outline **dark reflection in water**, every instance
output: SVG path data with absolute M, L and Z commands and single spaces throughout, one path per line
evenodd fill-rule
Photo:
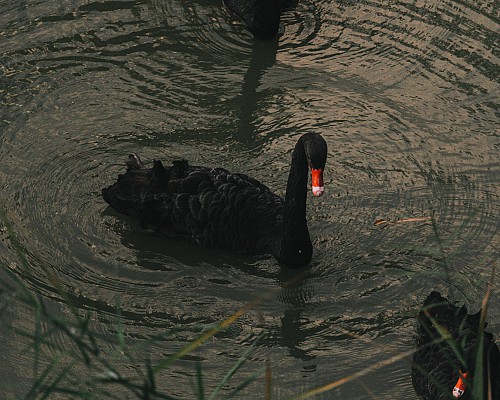
M 271 68 L 275 63 L 279 37 L 277 36 L 274 40 L 266 41 L 255 40 L 253 43 L 250 65 L 244 77 L 241 98 L 241 108 L 239 118 L 239 125 L 234 136 L 234 140 L 250 148 L 254 147 L 259 139 L 257 128 L 254 123 L 259 111 L 258 104 L 260 96 L 258 95 L 257 90 L 261 84 L 261 80 L 265 72 Z M 263 137 L 260 141 L 265 140 Z
M 283 317 L 281 317 L 281 328 L 277 337 L 279 346 L 288 347 L 290 356 L 306 362 L 316 358 L 307 350 L 309 338 L 314 337 L 322 330 L 321 326 L 309 327 L 312 321 L 308 320 L 303 314 L 308 305 L 309 301 L 314 298 L 314 286 L 309 283 L 309 279 L 305 276 L 303 280 L 297 281 L 297 273 L 283 269 L 280 273 L 279 280 L 284 286 L 279 298 L 285 307 Z M 271 342 L 268 346 L 277 345 Z
M 2 221 L 0 225 L 0 260 L 58 313 L 65 313 L 59 296 L 46 272 L 51 271 L 79 311 L 90 311 L 92 329 L 104 335 L 116 335 L 115 307 L 121 305 L 126 339 L 131 346 L 145 344 L 148 337 L 168 331 L 172 334 L 142 351 L 141 356 L 154 362 L 175 352 L 198 335 L 203 328 L 223 320 L 256 298 L 263 300 L 219 336 L 161 375 L 161 382 L 180 382 L 168 394 L 190 398 L 196 360 L 201 360 L 207 389 L 215 387 L 261 332 L 263 336 L 246 365 L 250 374 L 270 361 L 275 398 L 285 397 L 344 377 L 413 347 L 414 313 L 432 288 L 478 309 L 498 253 L 500 203 L 498 149 L 498 9 L 491 1 L 301 1 L 294 10 L 283 14 L 284 34 L 272 42 L 259 42 L 216 1 L 99 1 L 71 0 L 52 2 L 17 0 L 0 4 L 0 203 L 20 244 L 14 246 Z M 270 256 L 254 257 L 200 248 L 159 237 L 106 208 L 99 191 L 121 172 L 128 153 L 138 152 L 144 160 L 185 158 L 199 165 L 218 165 L 253 176 L 283 195 L 295 138 L 308 131 L 319 132 L 328 141 L 327 192 L 319 201 L 308 201 L 308 218 L 315 251 L 311 268 L 300 272 L 281 269 Z M 333 391 L 332 398 L 365 399 L 375 387 L 379 398 L 406 398 L 412 391 L 408 364 L 398 362 Z M 32 359 L 15 357 L 24 345 L 0 329 L 4 367 L 0 367 L 1 382 L 14 382 L 32 372 Z M 488 318 L 490 332 L 500 332 L 500 307 L 494 290 Z M 34 325 L 21 306 L 11 305 L 19 326 L 28 328 Z M 6 389 L 24 396 L 29 379 Z M 414 217 L 434 219 L 373 225 L 378 218 L 393 222 Z M 27 268 L 19 261 L 18 250 L 26 254 Z M 113 352 L 114 344 L 103 344 L 103 354 Z M 61 337 L 57 345 L 63 349 L 71 345 Z M 243 398 L 260 390 L 250 385 Z M 136 367 L 123 363 L 126 371 Z

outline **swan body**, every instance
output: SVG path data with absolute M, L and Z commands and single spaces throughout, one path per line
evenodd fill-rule
M 418 316 L 418 324 L 417 351 L 413 354 L 412 381 L 416 392 L 423 400 L 440 400 L 456 398 L 467 399 L 473 399 L 473 393 L 478 390 L 474 385 L 479 385 L 483 382 L 483 399 L 500 399 L 500 352 L 491 333 L 484 331 L 480 334 L 480 312 L 472 315 L 467 313 L 465 306 L 460 308 L 455 306 L 437 292 L 433 291 L 425 301 L 423 307 Z M 440 340 L 443 336 L 438 332 L 444 328 L 452 337 L 448 340 Z M 482 340 L 482 352 L 483 362 L 478 361 L 478 352 L 480 340 Z M 493 397 L 488 397 L 489 391 Z
M 235 250 L 253 254 L 273 254 L 284 266 L 299 267 L 307 265 L 312 258 L 312 246 L 307 226 L 306 207 L 308 169 L 312 170 L 313 192 L 317 197 L 323 193 L 323 181 L 322 174 L 325 167 L 327 147 L 323 138 L 317 134 L 309 133 L 300 137 L 293 152 L 285 199 L 272 192 L 267 186 L 244 174 L 232 173 L 222 168 L 191 166 L 186 160 L 174 161 L 170 167 L 164 167 L 161 161 L 155 161 L 152 169 L 145 168 L 138 156 L 134 154 L 129 156 L 126 173 L 120 176 L 114 184 L 102 190 L 103 199 L 117 211 L 139 219 L 142 227 L 150 227 L 172 238 L 188 240 L 202 246 Z
M 294 8 L 299 0 L 223 0 L 226 7 L 235 15 L 244 22 L 250 31 L 257 39 L 266 40 L 270 40 L 274 38 L 279 31 L 280 23 L 280 15 L 285 11 Z

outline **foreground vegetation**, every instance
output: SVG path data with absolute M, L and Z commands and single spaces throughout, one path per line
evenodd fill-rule
M 173 332 L 161 332 L 143 341 L 137 346 L 131 346 L 126 339 L 120 304 L 116 304 L 112 335 L 93 332 L 91 328 L 91 313 L 77 308 L 65 293 L 57 277 L 47 268 L 45 273 L 59 298 L 60 311 L 56 312 L 46 304 L 55 301 L 45 299 L 28 288 L 22 277 L 30 270 L 27 258 L 4 214 L 0 212 L 0 218 L 11 246 L 15 249 L 19 260 L 18 272 L 0 263 L 0 324 L 2 335 L 12 335 L 17 343 L 24 343 L 25 347 L 22 356 L 32 359 L 33 370 L 27 372 L 27 390 L 22 393 L 10 394 L 10 398 L 39 399 L 130 399 L 177 399 L 158 386 L 159 375 L 174 365 L 217 334 L 225 329 L 263 299 L 257 299 L 218 324 L 204 329 L 197 338 L 170 356 L 153 363 L 141 355 L 147 349 L 171 336 Z M 271 366 L 269 361 L 251 374 L 239 374 L 251 354 L 259 345 L 260 335 L 254 341 L 220 380 L 217 386 L 208 393 L 203 378 L 203 368 L 199 362 L 194 364 L 193 398 L 204 399 L 237 398 L 251 383 L 256 383 L 254 391 L 259 398 L 270 399 L 272 391 Z M 400 360 L 411 362 L 412 349 L 388 358 L 344 378 L 296 395 L 295 400 L 312 398 Z M 24 310 L 32 325 L 28 328 L 18 326 L 10 310 L 14 304 L 16 310 Z M 484 298 L 482 319 L 484 323 L 495 272 L 493 267 L 489 288 Z M 440 341 L 450 340 L 448 333 L 442 328 Z M 121 369 L 124 364 L 135 365 L 135 369 L 125 371 Z M 485 399 L 482 393 L 474 393 L 474 399 Z M 375 394 L 368 393 L 367 398 L 375 398 Z M 103 347 L 114 349 L 106 352 L 102 351 Z M 437 228 L 433 219 L 437 237 Z M 455 344 L 458 353 L 459 346 Z

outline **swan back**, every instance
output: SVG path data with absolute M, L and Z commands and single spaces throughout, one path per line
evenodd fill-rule
M 151 170 L 134 161 L 139 159 L 137 155 L 131 155 L 129 159 L 127 172 L 119 176 L 116 183 L 102 190 L 104 199 L 116 210 L 139 219 L 142 227 L 150 227 L 172 238 L 184 239 L 207 247 L 224 248 L 253 253 L 266 253 L 278 246 L 283 199 L 271 192 L 268 187 L 244 174 L 231 173 L 225 169 L 191 166 L 185 161 L 175 161 L 171 167 L 165 168 L 160 161 L 155 161 Z

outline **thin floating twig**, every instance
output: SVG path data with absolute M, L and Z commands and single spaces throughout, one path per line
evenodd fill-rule
M 425 216 L 427 217 L 422 217 L 408 218 L 400 219 L 395 221 L 391 221 L 383 219 L 378 219 L 374 222 L 374 226 L 382 225 L 385 224 L 392 225 L 400 223 L 417 222 L 423 222 L 432 220 L 430 216 Z

